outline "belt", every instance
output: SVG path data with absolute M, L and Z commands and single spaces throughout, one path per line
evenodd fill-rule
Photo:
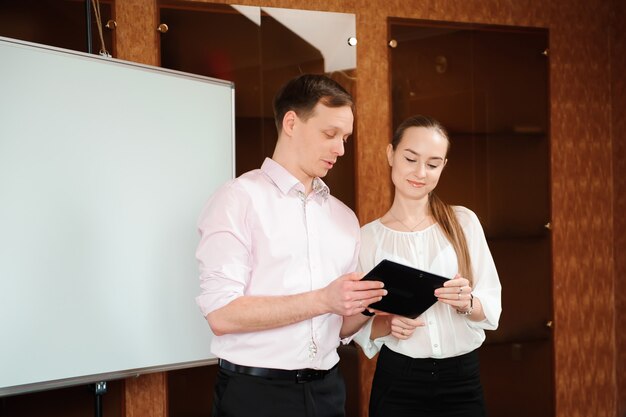
M 308 368 L 295 370 L 286 370 L 270 368 L 254 367 L 244 366 L 235 364 L 223 359 L 218 359 L 219 368 L 240 374 L 242 374 L 270 379 L 275 379 L 288 381 L 292 381 L 298 383 L 302 383 L 322 379 L 337 367 L 337 365 L 328 370 L 321 370 Z

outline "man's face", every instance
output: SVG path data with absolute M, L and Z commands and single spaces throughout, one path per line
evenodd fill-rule
M 296 116 L 293 131 L 293 138 L 297 144 L 297 170 L 301 171 L 295 176 L 304 182 L 316 177 L 324 177 L 333 166 L 339 157 L 344 154 L 344 145 L 348 138 L 352 134 L 354 117 L 351 108 L 347 106 L 333 108 L 318 103 L 313 110 L 312 115 L 305 121 Z

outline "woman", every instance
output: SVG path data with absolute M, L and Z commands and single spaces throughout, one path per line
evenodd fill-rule
M 380 351 L 370 399 L 370 417 L 389 416 L 442 416 L 484 416 L 485 412 L 479 369 L 477 349 L 485 339 L 484 330 L 496 330 L 501 310 L 501 285 L 480 222 L 472 211 L 464 207 L 446 205 L 433 193 L 447 161 L 446 156 L 450 145 L 446 130 L 434 119 L 423 116 L 414 116 L 402 122 L 386 151 L 395 191 L 393 203 L 385 215 L 363 227 L 360 260 L 361 271 L 368 271 L 384 258 L 452 278 L 434 293 L 439 301 L 415 320 L 379 312 L 367 322 L 354 338 L 370 358 Z

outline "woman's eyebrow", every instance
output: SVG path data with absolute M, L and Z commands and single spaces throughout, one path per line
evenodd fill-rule
M 409 148 L 405 148 L 404 151 L 410 152 L 416 156 L 421 156 L 419 153 Z M 430 157 L 429 160 L 435 159 L 440 160 L 444 160 L 444 158 L 442 157 Z

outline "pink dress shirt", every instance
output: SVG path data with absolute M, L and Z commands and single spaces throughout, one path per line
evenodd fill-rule
M 244 295 L 275 296 L 296 294 L 322 288 L 340 276 L 356 270 L 359 246 L 359 223 L 354 213 L 340 201 L 329 194 L 329 188 L 318 178 L 314 179 L 312 192 L 305 196 L 303 185 L 283 167 L 267 157 L 261 168 L 246 173 L 222 186 L 209 200 L 199 219 L 200 242 L 196 252 L 200 270 L 201 292 L 196 301 L 204 316 Z M 213 336 L 210 351 L 218 357 L 240 365 L 285 369 L 313 368 L 318 369 L 330 369 L 339 361 L 336 350 L 340 342 L 339 332 L 342 324 L 342 317 L 334 314 L 325 314 L 298 323 L 270 330 Z

